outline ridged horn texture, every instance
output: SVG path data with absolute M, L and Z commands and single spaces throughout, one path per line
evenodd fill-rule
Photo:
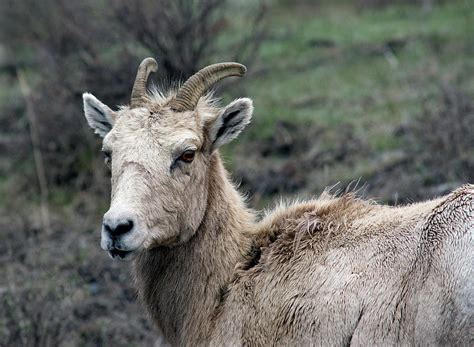
M 189 78 L 178 91 L 176 96 L 170 103 L 171 108 L 176 111 L 181 112 L 189 110 L 190 111 L 194 110 L 201 96 L 212 86 L 219 81 L 227 77 L 234 76 L 242 77 L 246 72 L 246 67 L 241 64 L 232 62 L 213 64 L 202 69 Z
M 130 107 L 134 108 L 142 106 L 144 103 L 144 98 L 146 94 L 146 88 L 148 79 L 150 74 L 158 70 L 158 64 L 154 58 L 148 57 L 143 60 L 140 64 L 137 73 L 135 81 L 133 87 L 131 95 Z

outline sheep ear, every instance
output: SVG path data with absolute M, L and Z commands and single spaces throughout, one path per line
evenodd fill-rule
M 107 106 L 98 100 L 96 97 L 89 93 L 84 93 L 83 96 L 84 111 L 85 117 L 89 125 L 94 131 L 97 134 L 103 138 L 112 128 L 116 117 L 116 113 Z
M 250 122 L 253 112 L 253 103 L 251 99 L 247 98 L 243 98 L 235 100 L 225 107 L 211 125 L 209 133 L 212 144 L 212 148 L 213 150 L 221 146 L 230 142 L 237 137 L 240 133 Z

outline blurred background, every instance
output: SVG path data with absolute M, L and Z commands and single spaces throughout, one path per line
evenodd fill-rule
M 364 195 L 389 204 L 409 203 L 443 194 L 474 179 L 474 2 L 467 0 L 364 0 L 346 1 L 274 0 L 261 1 L 185 0 L 14 0 L 0 0 L 0 346 L 46 346 L 153 345 L 159 339 L 136 302 L 127 263 L 111 261 L 99 246 L 99 225 L 109 203 L 109 176 L 100 152 L 101 140 L 89 129 L 83 116 L 81 93 L 88 91 L 110 106 L 128 103 L 137 66 L 144 57 L 154 56 L 160 64 L 159 75 L 153 75 L 154 83 L 165 88 L 173 81 L 182 80 L 206 64 L 232 60 L 248 65 L 247 77 L 220 84 L 218 91 L 226 103 L 236 97 L 252 97 L 256 107 L 253 121 L 240 138 L 222 151 L 228 167 L 253 207 L 261 209 L 282 198 L 318 196 L 327 185 L 340 189 L 359 187 Z

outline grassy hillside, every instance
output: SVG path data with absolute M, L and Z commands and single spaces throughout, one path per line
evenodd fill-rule
M 252 75 L 244 80 L 245 92 L 255 100 L 256 110 L 252 128 L 227 153 L 233 167 L 246 179 L 245 169 L 252 171 L 252 160 L 261 171 L 263 160 L 275 169 L 275 162 L 281 161 L 284 166 L 296 156 L 299 160 L 311 161 L 313 166 L 296 160 L 289 180 L 304 181 L 296 184 L 296 193 L 318 194 L 324 187 L 359 179 L 367 184 L 368 191 L 383 200 L 394 202 L 400 194 L 403 200 L 427 197 L 419 191 L 443 183 L 443 177 L 430 184 L 426 177 L 409 179 L 401 186 L 393 183 L 401 177 L 389 178 L 388 185 L 372 181 L 376 175 L 391 166 L 408 159 L 423 161 L 413 147 L 411 129 L 416 122 L 435 121 L 444 110 L 454 123 L 467 115 L 452 115 L 457 105 L 446 105 L 446 93 L 455 93 L 456 102 L 470 102 L 474 93 L 474 60 L 469 58 L 474 52 L 474 4 L 468 1 L 453 1 L 437 4 L 429 10 L 420 6 L 402 5 L 360 9 L 355 5 L 310 2 L 306 1 L 290 9 L 287 5 L 269 7 L 268 40 L 263 44 L 260 65 L 251 67 Z M 263 143 L 275 148 L 282 140 L 290 148 L 294 142 L 297 147 L 288 153 L 269 149 L 270 153 L 258 153 Z M 473 132 L 469 131 L 464 148 L 469 152 L 462 155 L 473 157 Z M 444 181 L 454 180 L 453 186 L 473 178 L 465 172 L 457 177 L 444 177 Z M 276 189 L 276 193 L 295 193 L 294 184 L 289 187 Z M 419 168 L 411 168 L 406 174 L 420 176 Z M 437 151 L 441 148 L 424 148 L 424 152 Z M 322 155 L 325 162 L 320 164 L 317 157 Z M 307 157 L 302 152 L 316 152 Z M 431 194 L 441 193 L 437 188 Z M 472 113 L 466 117 L 473 119 Z

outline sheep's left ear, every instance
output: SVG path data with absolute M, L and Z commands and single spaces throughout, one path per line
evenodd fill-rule
M 213 150 L 223 145 L 228 143 L 237 137 L 240 133 L 250 122 L 253 112 L 253 103 L 251 99 L 247 98 L 242 98 L 235 100 L 225 107 L 211 125 L 209 133 L 210 139 L 212 143 L 212 150 Z

